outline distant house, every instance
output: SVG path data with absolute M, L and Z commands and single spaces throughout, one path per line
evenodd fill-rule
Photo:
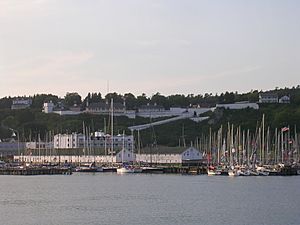
M 279 99 L 279 103 L 284 104 L 290 104 L 290 97 L 288 96 L 284 96 Z
M 257 103 L 241 102 L 235 102 L 237 103 L 229 104 L 217 104 L 216 107 L 217 108 L 234 109 L 242 109 L 251 108 L 257 110 L 259 109 L 259 105 Z
M 33 142 L 27 142 L 25 143 L 26 149 L 31 150 L 41 149 L 45 149 L 47 148 L 49 149 L 53 147 L 53 143 L 51 142 L 45 142 L 39 141 L 41 142 L 35 141 Z
M 25 109 L 30 107 L 32 103 L 32 99 L 28 98 L 27 99 L 25 98 L 16 98 L 18 99 L 14 99 L 11 107 L 12 110 Z
M 259 103 L 278 103 L 278 95 L 275 93 L 269 92 L 265 92 L 267 93 L 260 93 L 259 96 Z
M 126 149 L 122 149 L 121 151 L 116 154 L 116 161 L 117 163 L 126 162 L 134 162 L 135 160 L 135 154 L 133 152 Z
M 113 136 L 113 138 L 109 135 L 102 132 L 95 132 L 94 135 L 89 138 L 87 137 L 83 134 L 74 133 L 70 134 L 56 134 L 54 137 L 54 148 L 57 149 L 74 149 L 88 147 L 99 149 L 111 149 L 111 148 L 113 144 L 114 150 L 118 150 L 122 149 L 123 143 L 124 143 L 125 148 L 130 149 L 134 148 L 134 139 L 132 135 L 125 135 L 123 141 L 123 136 L 121 135 L 117 135 Z
M 52 101 L 44 103 L 42 112 L 43 111 L 45 113 L 55 113 L 61 115 L 77 115 L 82 113 L 80 106 L 75 105 L 71 107 L 69 108 L 71 109 L 65 109 L 63 105 L 60 103 L 58 103 L 58 106 L 55 106 Z
M 43 108 L 43 112 L 46 113 L 52 113 L 54 108 L 54 105 L 52 101 L 44 103 Z
M 111 110 L 111 108 L 110 104 L 106 103 L 92 103 L 87 106 L 86 111 L 87 113 L 100 114 L 109 114 Z M 126 110 L 124 104 L 118 103 L 114 103 L 113 106 L 114 113 L 125 113 Z
M 195 148 L 191 147 L 187 149 L 180 152 L 176 151 L 172 152 L 169 151 L 168 153 L 164 154 L 164 152 L 160 152 L 155 154 L 136 154 L 136 160 L 139 161 L 146 163 L 170 164 L 187 164 L 191 165 L 195 164 L 199 164 L 203 161 L 203 156 L 201 152 Z
M 143 105 L 138 108 L 138 112 L 143 113 L 159 112 L 164 112 L 165 110 L 166 109 L 162 106 L 156 104 L 152 105 L 148 104 L 147 105 Z

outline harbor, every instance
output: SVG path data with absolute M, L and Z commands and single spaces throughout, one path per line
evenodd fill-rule
M 23 165 L 14 166 L 2 164 L 0 171 L 0 175 L 70 175 L 74 173 L 132 173 L 155 174 L 171 174 L 194 175 L 222 176 L 234 176 L 232 177 L 241 176 L 295 176 L 300 175 L 300 165 L 287 166 L 281 165 L 271 167 L 269 166 L 263 167 L 258 169 L 263 172 L 256 172 L 248 170 L 248 174 L 245 173 L 246 169 L 235 169 L 240 174 L 230 174 L 233 168 L 214 168 L 210 166 L 208 167 L 203 165 L 201 166 L 168 166 L 162 165 L 150 166 L 142 165 L 138 167 L 137 166 L 127 165 L 115 164 L 111 166 L 105 166 L 93 164 L 83 164 L 79 165 L 74 164 L 56 165 L 32 165 L 27 163 Z M 124 167 L 132 168 L 132 171 L 122 172 L 118 172 L 118 168 Z M 137 171 L 136 168 L 140 168 Z
M 0 211 L 1 217 L 6 224 L 15 225 L 22 224 L 29 225 L 34 223 L 43 225 L 60 224 L 74 224 L 78 225 L 84 223 L 93 225 L 102 224 L 125 224 L 166 225 L 170 224 L 179 225 L 186 224 L 191 225 L 204 224 L 209 225 L 222 224 L 241 225 L 261 224 L 269 225 L 292 224 L 296 225 L 299 220 L 299 192 L 300 178 L 295 176 L 276 177 L 272 176 L 264 177 L 246 177 L 231 178 L 227 176 L 210 177 L 205 175 L 196 176 L 169 174 L 140 174 L 120 175 L 116 173 L 102 173 L 74 173 L 70 176 L 1 176 Z M 20 216 L 11 216 L 11 212 L 14 212 Z M 120 217 L 116 212 L 122 212 Z

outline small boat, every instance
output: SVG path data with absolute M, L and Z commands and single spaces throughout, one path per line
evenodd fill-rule
M 267 171 L 258 171 L 260 177 L 261 176 L 269 176 L 269 172 Z
M 119 168 L 117 168 L 117 173 L 119 174 L 130 173 L 134 173 L 134 168 L 130 166 L 123 166 Z
M 209 169 L 207 171 L 208 176 L 221 175 L 222 172 L 220 171 Z
M 259 173 L 258 172 L 253 170 L 249 170 L 250 174 L 250 176 L 259 176 Z
M 240 176 L 240 174 L 238 170 L 229 170 L 228 172 L 228 176 L 232 176 L 230 177 L 235 176 Z
M 142 167 L 142 172 L 145 173 L 151 173 L 162 174 L 164 172 L 163 168 L 156 167 L 144 166 L 146 167 Z
M 240 170 L 238 171 L 239 175 L 240 176 L 250 176 L 250 171 L 248 170 Z
M 221 171 L 219 170 L 215 170 L 217 169 L 213 166 L 209 166 L 207 169 L 207 172 L 208 176 L 221 175 Z
M 117 168 L 117 172 L 118 174 L 131 173 L 142 173 L 143 171 L 143 169 L 139 167 L 137 167 L 130 165 L 124 165 L 119 168 Z
M 144 170 L 140 167 L 134 167 L 134 173 L 142 173 L 143 171 Z
M 268 176 L 269 175 L 269 171 L 263 167 L 257 167 L 256 171 L 259 175 L 260 176 Z
M 84 164 L 79 166 L 75 168 L 75 172 L 103 172 L 103 168 L 101 167 L 96 166 L 95 163 L 90 163 L 92 164 Z

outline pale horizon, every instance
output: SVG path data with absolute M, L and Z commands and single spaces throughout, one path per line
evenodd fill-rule
M 77 92 L 84 98 L 88 92 L 99 92 L 104 96 L 107 92 L 107 83 L 109 79 L 109 90 L 120 94 L 131 93 L 137 96 L 143 93 L 150 96 L 158 92 L 166 96 L 174 94 L 196 94 L 234 92 L 244 93 L 254 90 L 268 90 L 300 85 L 299 73 L 300 69 L 300 2 L 295 0 L 281 1 L 277 0 L 229 1 L 210 1 L 148 0 L 144 1 L 134 0 L 121 1 L 39 0 L 0 0 L 0 97 L 42 94 L 53 94 L 62 97 L 68 92 Z

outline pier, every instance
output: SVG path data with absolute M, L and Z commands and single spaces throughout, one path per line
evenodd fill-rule
M 0 168 L 0 175 L 70 175 L 72 174 L 72 170 L 68 168 L 60 168 L 42 167 L 35 167 L 31 168 L 27 167 L 22 168 L 18 167 L 11 167 L 6 168 Z

